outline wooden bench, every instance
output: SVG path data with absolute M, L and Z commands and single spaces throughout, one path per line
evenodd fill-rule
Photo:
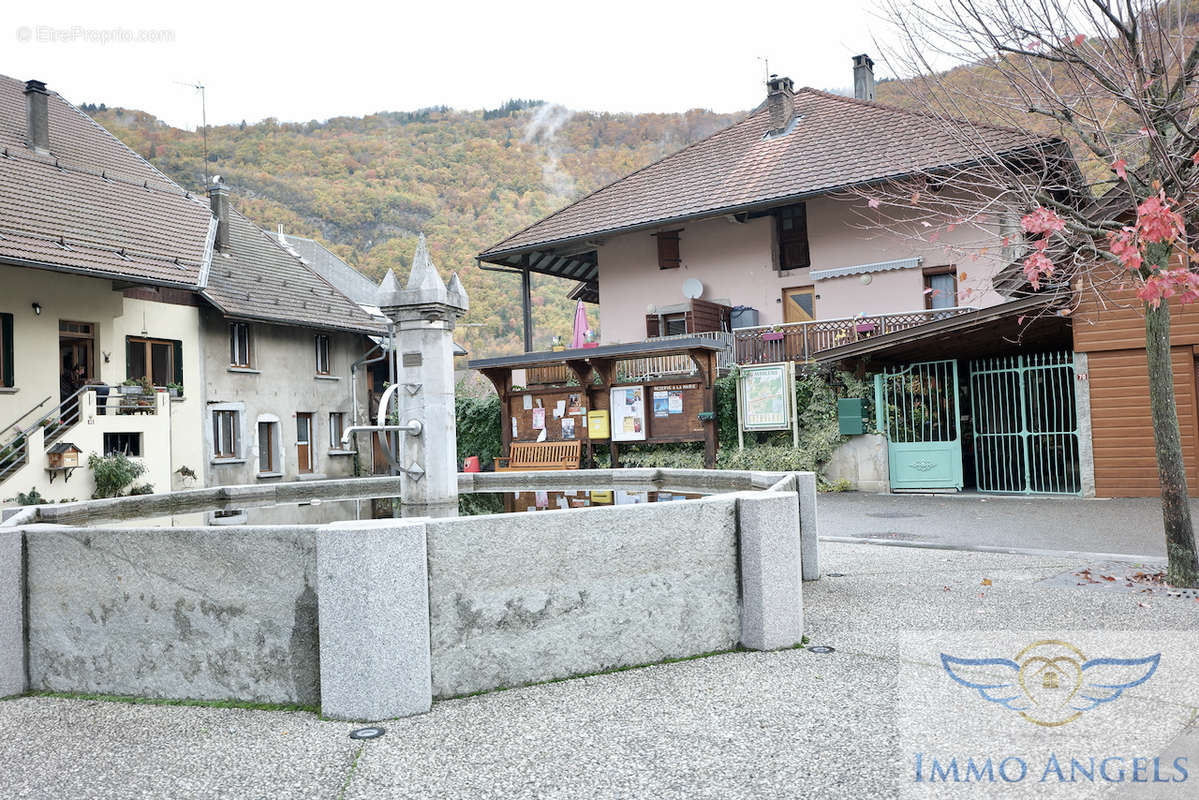
M 506 458 L 496 458 L 495 463 L 495 471 L 534 471 L 557 470 L 579 470 L 581 451 L 580 440 L 558 442 L 536 442 L 514 443 L 510 444 L 510 456 Z

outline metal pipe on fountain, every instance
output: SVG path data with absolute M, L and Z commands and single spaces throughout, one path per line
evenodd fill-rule
M 353 436 L 359 432 L 375 432 L 381 447 L 393 470 L 418 479 L 425 472 L 418 463 L 406 468 L 400 464 L 398 453 L 393 452 L 386 433 L 402 433 L 412 436 L 420 436 L 425 426 L 418 420 L 412 418 L 404 424 L 389 424 L 388 419 L 393 398 L 399 384 L 391 384 L 380 398 L 376 425 L 352 425 L 344 431 L 341 441 L 343 447 L 347 448 Z

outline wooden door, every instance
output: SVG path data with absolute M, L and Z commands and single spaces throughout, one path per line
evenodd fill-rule
M 802 286 L 783 290 L 784 322 L 790 323 L 810 321 L 814 319 L 814 286 Z
M 299 473 L 309 473 L 313 472 L 312 433 L 312 421 L 313 415 L 309 413 L 297 413 L 297 460 Z

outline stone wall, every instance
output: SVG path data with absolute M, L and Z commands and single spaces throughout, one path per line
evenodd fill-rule
M 735 496 L 721 496 L 697 501 L 429 521 L 427 525 L 433 693 L 438 698 L 732 648 L 740 639 Z
M 835 450 L 829 461 L 822 470 L 822 476 L 831 483 L 841 480 L 847 481 L 853 490 L 868 492 L 885 493 L 890 491 L 887 443 L 886 437 L 878 434 L 854 435 Z
M 26 533 L 28 637 L 27 654 L 30 689 L 168 698 L 219 699 L 313 705 L 320 703 L 314 529 L 244 528 L 99 530 L 41 526 Z

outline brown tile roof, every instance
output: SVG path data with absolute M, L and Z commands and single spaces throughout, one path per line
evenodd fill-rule
M 202 294 L 227 316 L 320 329 L 336 329 L 379 334 L 386 328 L 285 249 L 272 235 L 260 229 L 242 214 L 231 208 L 228 252 L 214 252 L 207 285 Z
M 943 122 L 931 116 L 873 102 L 857 100 L 804 87 L 794 95 L 797 124 L 783 137 L 764 139 L 770 127 L 770 111 L 764 104 L 747 118 L 596 191 L 492 246 L 478 257 L 487 261 L 518 252 L 543 249 L 545 245 L 665 222 L 774 204 L 785 200 L 973 160 L 977 152 L 968 142 L 946 134 Z M 1029 146 L 1030 134 L 1010 129 L 975 125 L 997 154 Z
M 23 82 L 0 75 L 0 261 L 178 287 L 200 286 L 209 260 L 212 218 L 206 201 L 191 196 L 64 99 L 51 91 L 48 100 L 50 127 L 50 155 L 37 154 L 26 146 L 26 114 Z

